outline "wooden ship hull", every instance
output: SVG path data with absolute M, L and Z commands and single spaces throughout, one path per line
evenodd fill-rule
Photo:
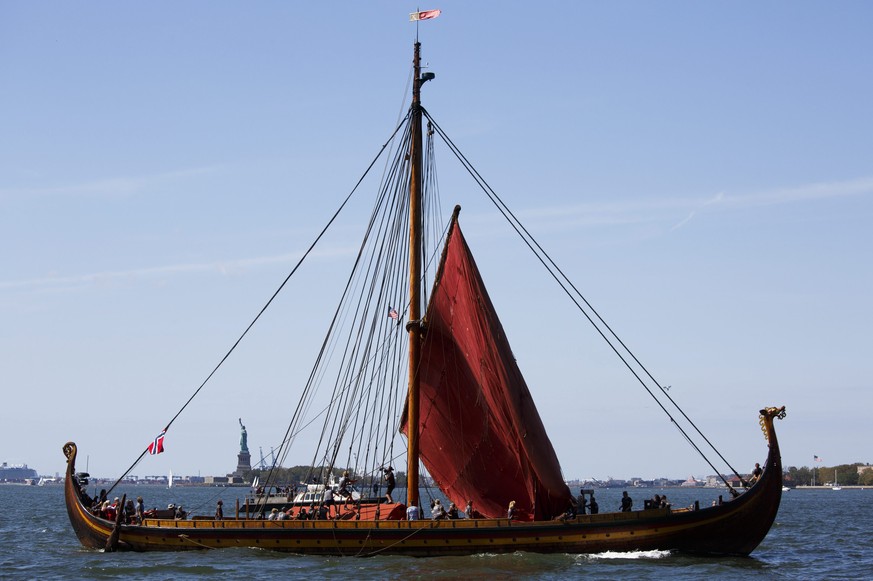
M 419 520 L 373 520 L 370 510 L 363 511 L 360 519 L 309 521 L 286 520 L 278 521 L 226 518 L 222 520 L 193 519 L 189 520 L 147 519 L 140 525 L 114 523 L 93 515 L 83 503 L 84 495 L 75 473 L 76 445 L 70 442 L 63 447 L 68 461 L 65 496 L 70 521 L 80 541 L 85 548 L 126 551 L 170 551 L 242 547 L 257 548 L 311 555 L 366 556 L 393 554 L 424 557 L 524 551 L 543 553 L 596 553 L 611 551 L 667 550 L 707 556 L 746 556 L 754 550 L 767 534 L 776 516 L 782 493 L 782 463 L 772 418 L 784 416 L 784 407 L 761 410 L 761 424 L 770 446 L 762 476 L 742 494 L 719 505 L 697 509 L 677 509 L 664 508 L 579 516 L 566 520 L 519 522 L 502 519 Z

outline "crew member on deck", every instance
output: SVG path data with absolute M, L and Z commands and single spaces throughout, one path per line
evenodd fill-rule
M 139 495 L 136 500 L 134 513 L 135 519 L 136 524 L 142 524 L 144 516 L 144 509 L 143 498 Z
M 396 481 L 392 466 L 388 466 L 388 467 L 384 469 L 384 479 L 386 482 L 387 489 L 386 490 L 386 498 L 387 502 L 392 503 L 394 502 L 391 495 L 395 487 Z
M 629 512 L 632 510 L 633 502 L 632 498 L 628 495 L 627 491 L 623 491 L 623 495 L 621 501 L 620 510 L 623 512 Z
M 334 494 L 332 490 L 328 487 L 324 492 L 323 504 L 328 508 L 328 513 L 330 513 L 330 507 L 334 505 Z M 340 507 L 337 504 L 336 509 L 337 514 L 339 514 Z
M 655 494 L 652 500 L 644 500 L 644 508 L 651 509 L 661 508 L 661 498 L 659 494 Z
M 440 500 L 436 499 L 434 503 L 432 510 L 432 520 L 442 520 L 448 518 L 445 510 L 441 504 Z
M 579 515 L 585 515 L 586 511 L 585 510 L 586 506 L 585 494 L 584 489 L 580 489 L 580 493 L 577 498 L 576 509 L 576 513 Z
M 123 520 L 126 524 L 130 524 L 131 522 L 135 522 L 135 508 L 133 499 L 127 499 L 124 509 L 124 516 Z
M 117 515 L 117 511 L 120 510 L 119 504 L 120 500 L 118 497 L 115 497 L 111 504 L 106 508 L 105 513 L 105 517 L 107 520 L 114 521 Z
M 556 520 L 564 521 L 574 519 L 577 515 L 577 509 L 576 504 L 572 499 L 566 511 L 560 516 Z
M 95 514 L 99 514 L 103 507 L 103 503 L 107 501 L 107 492 L 105 489 L 101 489 L 99 493 L 92 506 L 92 510 Z
M 448 519 L 453 520 L 459 518 L 459 512 L 457 507 L 455 503 L 451 502 L 448 509 L 447 514 Z
M 337 494 L 340 495 L 347 501 L 351 495 L 348 489 L 348 486 L 357 481 L 352 479 L 351 480 L 348 470 L 343 472 L 343 476 L 340 478 L 338 487 Z
M 590 514 L 594 515 L 599 513 L 599 506 L 594 496 L 593 491 L 590 497 L 590 501 L 588 505 L 589 506 Z
M 755 483 L 759 479 L 762 474 L 763 470 L 761 468 L 759 463 L 756 463 L 749 481 L 750 485 Z

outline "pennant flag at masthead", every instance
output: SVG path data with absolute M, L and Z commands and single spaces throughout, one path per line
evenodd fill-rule
M 410 21 L 416 21 L 437 18 L 441 13 L 441 9 L 436 9 L 434 10 L 429 10 L 412 13 L 410 15 Z

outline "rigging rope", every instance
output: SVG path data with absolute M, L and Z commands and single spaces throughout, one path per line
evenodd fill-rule
M 663 394 L 727 466 L 739 477 L 738 473 L 667 392 L 599 314 L 578 289 L 494 191 L 426 110 L 422 108 L 423 114 L 434 127 L 452 152 L 474 179 L 483 191 L 559 285 L 649 394 L 691 445 L 733 492 L 732 487 L 720 472 L 678 423 L 629 362 L 567 288 L 569 286 L 639 367 L 658 387 Z
M 398 125 L 373 159 L 355 185 L 293 268 L 269 299 L 218 363 L 184 404 L 167 424 L 163 431 L 165 434 L 180 415 L 200 392 L 240 343 L 297 271 L 339 216 L 379 158 L 391 143 L 398 131 L 406 125 L 405 122 Z M 108 494 L 130 473 L 148 452 L 147 447 L 123 474 L 113 484 L 107 493 Z
M 387 166 L 365 236 L 330 325 L 298 406 L 298 410 L 307 408 L 334 352 L 339 354 L 331 401 L 338 405 L 328 407 L 307 478 L 308 482 L 317 469 L 325 479 L 340 463 L 376 484 L 377 467 L 383 468 L 395 460 L 394 447 L 398 426 L 391 419 L 400 417 L 403 403 L 403 379 L 408 371 L 405 361 L 406 342 L 399 341 L 396 333 L 408 307 L 408 286 L 400 273 L 405 271 L 409 260 L 407 238 L 409 223 L 408 207 L 409 161 L 406 155 L 411 137 L 410 126 L 399 141 L 393 165 Z M 438 189 L 433 152 L 433 130 L 427 134 L 424 176 L 425 186 L 434 192 Z M 425 239 L 434 238 L 433 252 L 423 266 L 422 280 L 427 281 L 429 267 L 438 260 L 440 244 L 448 229 L 446 225 L 426 229 Z M 282 443 L 280 457 L 284 462 L 294 437 L 300 430 L 301 413 L 295 412 Z M 440 225 L 438 197 L 428 196 L 426 224 Z M 400 307 L 396 322 L 386 317 L 385 307 Z M 360 436 L 343 447 L 343 442 L 349 433 Z M 342 346 L 335 341 L 340 332 L 347 332 Z
M 402 260 L 404 256 L 390 240 L 399 238 L 402 233 L 402 220 L 395 216 L 393 228 L 389 219 L 392 213 L 386 210 L 403 203 L 397 198 L 404 175 L 403 166 L 408 164 L 400 157 L 396 157 L 375 205 L 363 240 L 330 325 L 285 435 L 280 457 L 286 457 L 291 445 L 291 436 L 302 419 L 321 371 L 325 369 L 335 331 L 347 314 L 347 299 L 356 283 L 368 287 L 372 297 L 378 281 L 374 275 L 367 279 L 366 273 L 379 272 L 378 264 L 392 258 Z M 331 474 L 336 462 L 342 435 L 348 428 L 348 423 L 354 411 L 352 405 L 361 386 L 365 365 L 370 359 L 377 323 L 387 321 L 387 313 L 380 310 L 380 305 L 385 305 L 385 280 L 375 300 L 363 301 L 363 296 L 359 299 L 354 320 L 359 322 L 357 330 L 352 329 L 342 349 L 340 367 L 345 370 L 338 374 L 334 384 L 332 401 L 340 401 L 341 405 L 326 415 L 307 478 L 308 482 L 317 463 L 318 452 L 326 441 L 333 443 L 333 449 L 330 453 L 327 448 L 321 466 L 321 470 Z M 379 240 L 387 241 L 367 255 L 368 242 L 374 235 Z M 405 129 L 399 148 L 409 141 L 408 115 L 404 125 Z M 359 372 L 353 372 L 356 360 L 362 366 Z M 364 314 L 370 313 L 370 317 L 358 316 L 364 303 Z M 361 266 L 366 263 L 365 274 L 360 278 Z M 370 320 L 370 330 L 366 333 L 366 323 Z M 356 345 L 361 354 L 354 354 Z M 272 470 L 267 477 L 268 483 L 272 476 Z M 351 394 L 344 393 L 351 388 Z M 394 236 L 386 236 L 391 231 Z M 395 188 L 388 188 L 393 183 Z
M 408 303 L 408 287 L 399 273 L 408 262 L 410 248 L 404 242 L 409 223 L 408 209 L 409 159 L 404 154 L 411 138 L 411 108 L 316 238 L 277 289 L 214 368 L 164 428 L 164 434 L 221 367 L 290 280 L 336 220 L 376 163 L 403 128 L 392 163 L 386 162 L 381 181 L 381 187 L 356 258 L 321 346 L 278 450 L 279 461 L 271 466 L 263 484 L 269 488 L 278 468 L 288 456 L 292 443 L 301 430 L 324 413 L 324 421 L 306 480 L 310 481 L 321 453 L 321 478 L 332 475 L 341 453 L 346 452 L 345 465 L 358 474 L 359 463 L 372 467 L 381 456 L 381 466 L 396 459 L 393 448 L 395 439 L 390 430 L 378 425 L 377 418 L 399 418 L 403 403 L 401 380 L 408 371 L 403 364 L 405 343 L 396 339 L 402 318 L 399 312 L 396 322 L 385 315 L 384 307 L 395 308 L 405 314 Z M 445 237 L 446 229 L 428 229 L 427 225 L 440 223 L 440 208 L 434 158 L 433 135 L 438 133 L 454 155 L 543 266 L 689 443 L 735 494 L 730 485 L 649 386 L 643 375 L 658 386 L 661 393 L 727 466 L 739 477 L 736 471 L 618 336 L 427 112 L 422 108 L 428 124 L 423 183 L 431 195 L 424 197 L 423 215 L 427 216 L 422 237 L 422 247 L 430 237 L 435 242 Z M 314 400 L 313 396 L 327 371 L 334 354 L 339 358 L 338 372 L 333 381 L 333 393 L 327 406 L 308 422 L 302 424 Z M 133 470 L 147 453 L 147 448 L 110 488 L 108 494 Z M 368 433 L 356 443 L 351 441 L 345 450 L 341 449 L 346 433 Z M 339 328 L 348 328 L 343 342 L 338 336 Z M 365 469 L 362 475 L 373 478 L 374 470 Z M 428 280 L 426 263 L 422 270 L 422 280 Z

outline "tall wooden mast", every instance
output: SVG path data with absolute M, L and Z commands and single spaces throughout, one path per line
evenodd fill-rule
M 419 323 L 421 316 L 421 245 L 422 139 L 422 120 L 420 92 L 422 82 L 420 72 L 420 43 L 416 41 L 414 51 L 414 71 L 412 105 L 412 118 L 410 156 L 410 281 L 410 298 L 409 317 L 410 323 L 407 327 L 409 336 L 408 430 L 407 506 L 419 506 L 419 391 L 420 333 Z

